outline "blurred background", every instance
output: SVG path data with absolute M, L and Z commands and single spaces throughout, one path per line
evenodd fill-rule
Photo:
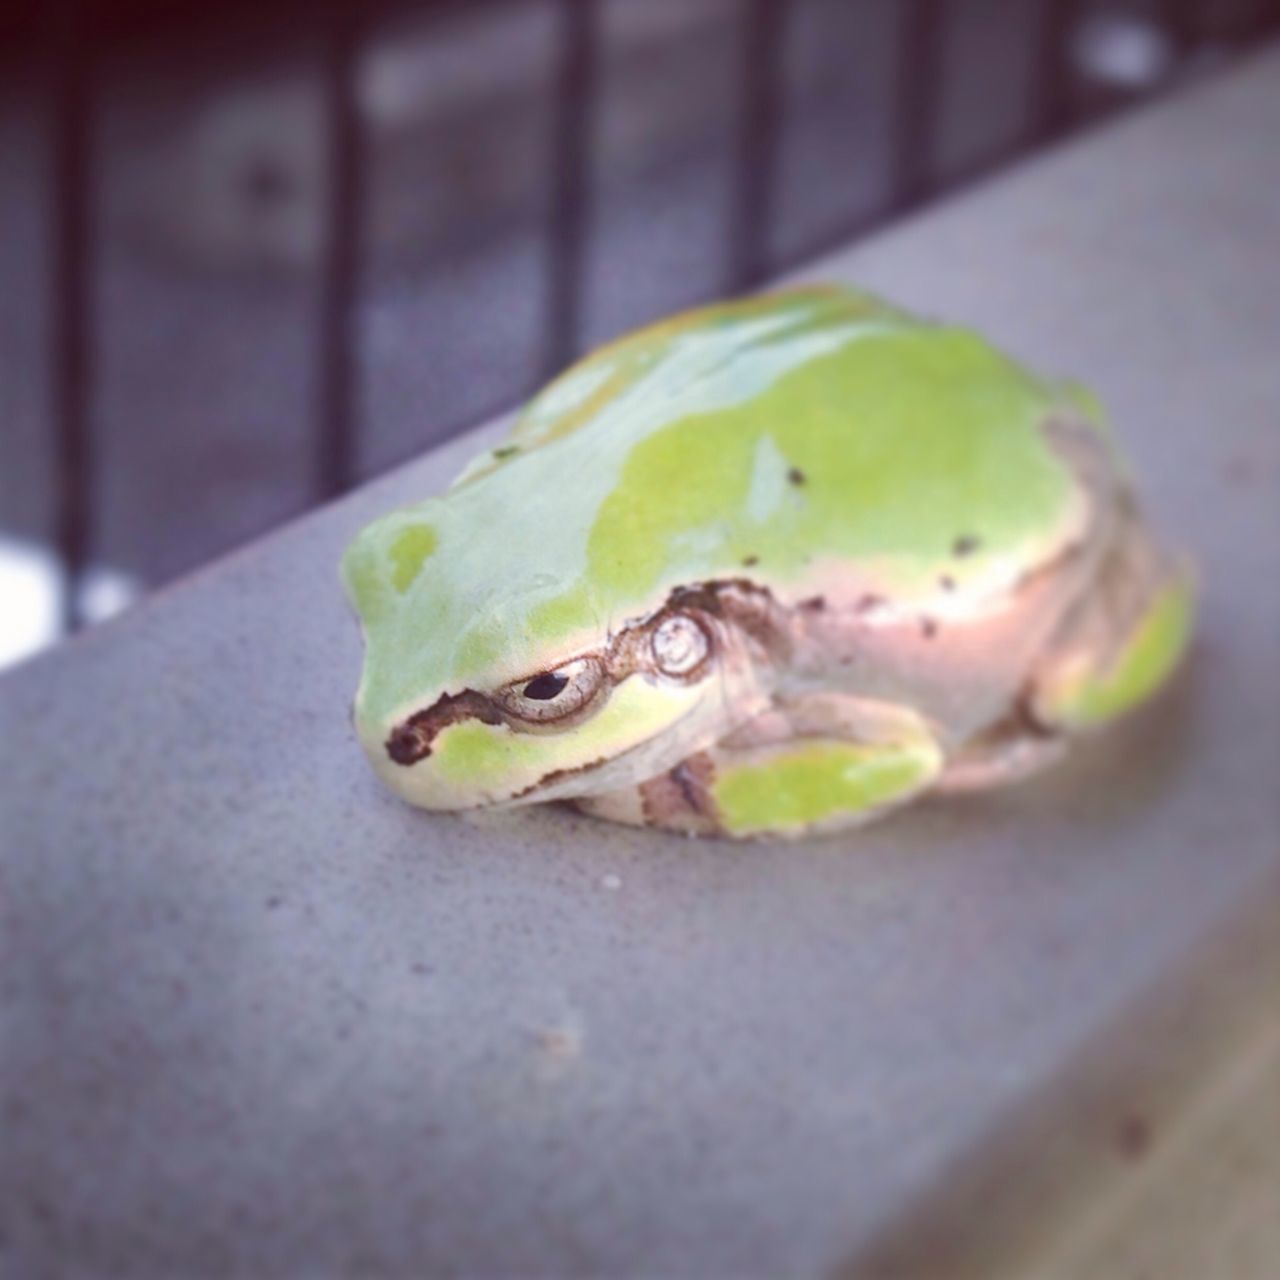
M 1240 54 L 1280 26 L 1277 0 L 476 0 L 466 3 L 231 0 L 200 6 L 166 0 L 8 0 L 0 19 L 0 667 L 127 606 L 147 591 L 517 401 L 585 348 L 663 312 L 736 291 Z

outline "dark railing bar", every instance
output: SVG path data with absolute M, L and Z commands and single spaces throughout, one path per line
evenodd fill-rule
M 783 49 L 789 4 L 784 0 L 743 0 L 743 51 L 741 99 L 736 161 L 736 185 L 729 232 L 729 281 L 732 291 L 744 290 L 759 281 L 769 271 L 777 180 L 782 106 Z
M 902 211 L 894 207 L 879 207 L 841 224 L 837 229 L 824 232 L 774 263 L 773 270 L 780 275 L 800 270 L 823 257 L 888 228 L 900 220 Z M 944 186 L 926 194 L 926 199 L 936 194 L 951 198 L 1034 154 L 1040 156 L 1048 154 L 1048 147 L 1035 149 L 1024 139 L 1017 139 L 957 169 L 948 170 Z M 1106 118 L 1100 118 L 1073 128 L 1069 137 L 1074 140 L 1105 127 Z
M 880 206 L 858 215 L 833 230 L 827 230 L 809 240 L 802 246 L 772 263 L 772 272 L 782 275 L 801 270 L 807 265 L 891 226 L 900 220 L 903 212 L 896 207 Z M 969 186 L 990 177 L 1028 153 L 1025 144 L 1014 142 L 958 171 L 949 171 L 945 183 L 945 194 L 949 197 Z
M 1253 15 L 1249 27 L 1248 35 L 1251 40 L 1258 41 L 1275 34 L 1280 27 L 1280 0 L 1261 0 L 1259 7 Z
M 323 120 L 327 178 L 324 238 L 319 280 L 320 316 L 318 387 L 317 487 L 322 497 L 331 497 L 345 490 L 354 481 L 358 338 L 357 310 L 361 243 L 361 200 L 363 133 L 359 110 L 357 76 L 362 29 L 359 0 L 328 0 L 323 69 Z
M 1280 22 L 1280 0 L 1252 0 L 1247 4 L 1226 5 L 1209 3 L 1202 0 L 1195 6 L 1199 29 L 1198 34 L 1207 34 L 1215 40 L 1239 47 L 1254 44 L 1274 34 Z
M 1044 0 L 1036 75 L 1034 79 L 1036 98 L 1033 108 L 1033 130 L 1029 145 L 1046 142 L 1058 136 L 1070 125 L 1073 112 L 1072 89 L 1071 42 L 1079 17 L 1080 0 Z
M 1199 0 L 1159 0 L 1158 11 L 1162 24 L 1172 43 L 1175 57 L 1179 63 L 1194 49 L 1199 35 L 1201 14 Z
M 582 338 L 581 303 L 591 217 L 591 125 L 596 110 L 598 18 L 596 0 L 559 0 L 559 62 L 555 93 L 554 146 L 548 251 L 547 336 L 544 359 L 544 375 L 553 377 L 573 360 Z
M 900 0 L 895 82 L 893 168 L 889 201 L 890 210 L 897 214 L 919 203 L 928 193 L 934 181 L 935 139 L 940 107 L 945 45 L 946 7 L 942 0 Z
M 88 14 L 81 0 L 56 0 L 49 11 L 53 76 L 50 239 L 51 255 L 50 404 L 57 447 L 56 467 L 55 530 L 62 571 L 61 612 L 64 631 L 76 630 L 83 622 L 81 594 L 93 523 L 89 402 L 92 382 L 93 268 L 91 204 L 93 199 L 91 126 L 94 82 L 91 33 L 87 30 Z
M 798 249 L 784 256 L 773 264 L 773 270 L 782 275 L 801 270 L 825 257 L 891 226 L 898 221 L 901 211 L 893 207 L 880 207 L 841 224 L 836 228 L 811 239 Z M 950 198 L 1031 156 L 1043 157 L 1049 153 L 1049 146 L 1038 146 L 1039 135 L 1019 137 L 960 168 L 947 171 L 944 193 Z M 1082 122 L 1071 121 L 1070 142 L 1107 127 L 1107 116 L 1097 116 Z M 1158 99 L 1165 90 L 1161 89 L 1145 95 L 1146 102 Z M 1071 26 L 1068 18 L 1063 34 Z M 1280 11 L 1280 0 L 1273 1 Z M 1067 51 L 1061 50 L 1064 61 Z M 1275 24 L 1280 25 L 1280 13 Z

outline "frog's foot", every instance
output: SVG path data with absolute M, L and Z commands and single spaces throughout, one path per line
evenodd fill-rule
M 745 838 L 771 835 L 796 836 L 864 824 L 913 798 L 932 784 L 943 766 L 942 748 L 916 716 L 884 705 L 831 696 L 819 696 L 770 711 L 715 746 L 687 758 L 668 771 L 633 788 L 575 800 L 583 811 L 613 820 L 694 834 Z
M 1124 512 L 1117 536 L 1093 588 L 1065 618 L 1046 655 L 1033 674 L 1024 702 L 1027 715 L 1046 730 L 1072 734 L 1105 724 L 1147 700 L 1171 676 L 1188 646 L 1193 615 L 1194 581 L 1188 565 L 1169 559 L 1154 542 L 1133 510 Z

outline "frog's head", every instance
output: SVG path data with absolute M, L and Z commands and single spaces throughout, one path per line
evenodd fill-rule
M 343 560 L 343 581 L 363 624 L 367 656 L 353 714 L 359 738 L 376 771 L 395 792 L 411 803 L 434 809 L 459 809 L 613 790 L 653 776 L 719 736 L 726 706 L 752 700 L 751 628 L 742 622 L 757 606 L 745 588 L 684 589 L 625 603 L 591 579 L 564 526 L 566 507 L 527 499 L 519 508 L 494 477 L 381 518 L 358 535 Z

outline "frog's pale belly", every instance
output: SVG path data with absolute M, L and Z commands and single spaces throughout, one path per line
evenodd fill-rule
M 963 612 L 912 606 L 900 611 L 887 603 L 870 609 L 857 599 L 843 599 L 835 592 L 824 596 L 822 609 L 800 608 L 802 640 L 797 646 L 796 659 L 779 684 L 784 697 L 825 689 L 911 707 L 931 723 L 943 745 L 951 749 L 1002 716 L 1021 690 L 1064 615 L 1087 587 L 1097 556 L 1085 548 L 1043 572 L 1031 576 L 1007 596 L 970 602 Z
M 957 543 L 951 563 L 935 569 L 927 588 L 903 596 L 884 591 L 869 595 L 864 584 L 844 582 L 838 570 L 829 574 L 822 593 L 795 602 L 808 638 L 795 669 L 798 677 L 812 670 L 843 691 L 913 707 L 933 725 L 941 742 L 950 750 L 1006 713 L 1064 616 L 1091 585 L 1115 540 L 1147 536 L 1140 526 L 1120 528 L 1119 511 L 1128 500 L 1097 430 L 1082 421 L 1061 413 L 1044 425 L 1044 433 L 1074 482 L 1074 500 L 1062 543 L 1045 559 L 1022 564 L 1001 576 L 997 567 L 985 588 L 967 578 L 967 546 Z

